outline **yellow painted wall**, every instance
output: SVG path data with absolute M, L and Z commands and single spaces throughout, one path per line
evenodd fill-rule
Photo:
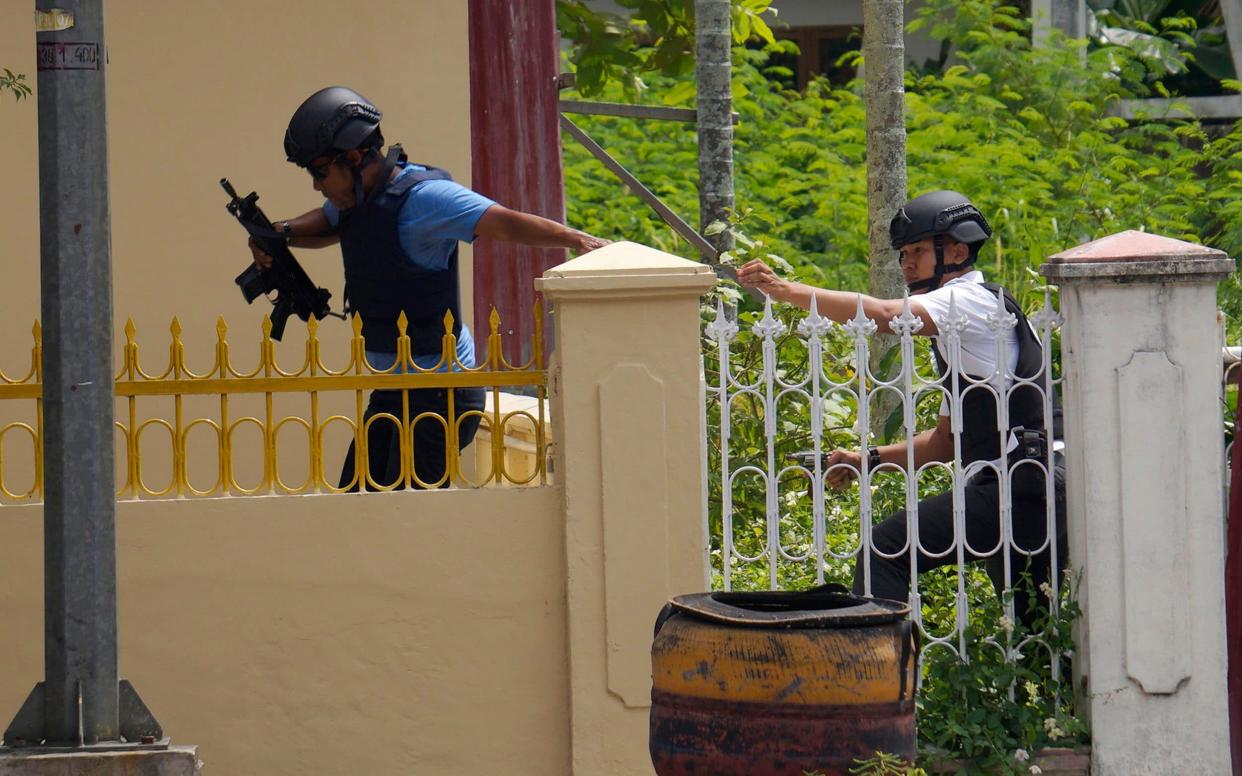
M 261 300 L 247 307 L 232 280 L 250 262 L 242 228 L 226 213 L 218 179 L 228 176 L 242 194 L 257 189 L 261 205 L 273 219 L 302 213 L 321 204 L 308 175 L 285 161 L 281 140 L 290 115 L 305 97 L 326 84 L 352 85 L 382 108 L 386 139 L 403 143 L 413 159 L 443 165 L 465 184 L 470 178 L 467 4 L 464 0 L 378 0 L 356 7 L 330 0 L 110 0 L 106 4 L 114 310 L 117 340 L 127 316 L 134 318 L 145 369 L 159 373 L 167 365 L 170 318 L 179 315 L 191 368 L 204 371 L 212 363 L 216 316 L 225 315 L 238 368 L 257 364 L 259 322 L 269 306 Z M 17 104 L 7 94 L 0 103 L 0 148 L 4 148 L 4 175 L 0 177 L 0 367 L 7 375 L 24 374 L 30 363 L 30 329 L 39 312 L 37 95 Z M 23 72 L 35 86 L 32 2 L 0 1 L 0 66 Z M 339 310 L 343 279 L 338 249 L 297 252 L 312 278 L 333 292 L 333 306 Z M 18 462 L 33 455 L 28 439 L 16 433 L 3 440 L 12 488 L 25 489 L 33 475 Z M 320 327 L 326 360 L 339 367 L 348 357 L 346 324 L 333 318 Z M 304 326 L 294 318 L 278 354 L 284 366 L 294 367 L 303 359 Z M 149 443 L 152 486 L 169 480 L 157 463 L 169 445 L 152 432 Z M 327 472 L 338 472 L 348 439 L 342 425 L 328 446 Z M 34 419 L 33 402 L 7 402 L 0 410 L 0 422 Z M 464 316 L 470 321 L 472 265 L 467 245 L 462 257 Z M 324 395 L 324 411 L 352 414 L 353 395 Z M 299 483 L 304 477 L 306 455 L 288 454 L 286 479 Z M 143 403 L 142 417 L 170 417 L 170 400 Z M 279 415 L 306 415 L 306 398 L 276 403 Z M 239 402 L 234 414 L 262 414 L 262 399 Z M 200 483 L 211 474 L 209 461 L 194 476 Z
M 562 503 L 555 487 L 461 491 L 121 503 L 118 507 L 120 670 L 136 687 L 176 743 L 197 744 L 208 773 L 275 776 L 313 774 L 399 774 L 545 776 L 569 773 L 569 689 Z M 42 674 L 42 536 L 40 507 L 0 507 L 0 724 L 5 724 Z

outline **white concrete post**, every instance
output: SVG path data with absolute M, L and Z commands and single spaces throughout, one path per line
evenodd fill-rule
M 1031 0 L 1031 15 L 1033 27 L 1032 37 L 1036 46 L 1047 46 L 1050 29 L 1058 29 L 1070 38 L 1081 38 L 1087 35 L 1087 13 L 1085 0 Z
M 1234 269 L 1234 262 L 1219 250 L 1129 230 L 1051 256 L 1041 272 L 1059 286 L 1064 326 L 1062 339 L 1070 567 L 1082 575 L 1078 598 L 1083 609 L 1074 667 L 1078 689 L 1092 726 L 1092 775 L 1099 776 L 1194 774 L 1227 776 L 1231 771 L 1226 695 L 1222 488 L 1223 445 L 1220 394 L 1221 370 L 1216 300 L 1216 283 Z
M 557 347 L 551 367 L 555 477 L 564 496 L 570 669 L 572 771 L 575 775 L 652 773 L 647 744 L 651 684 L 650 651 L 655 617 L 669 596 L 704 589 L 707 558 L 702 506 L 704 435 L 701 422 L 699 298 L 716 280 L 708 267 L 632 243 L 616 243 L 549 270 L 535 283 L 552 305 Z

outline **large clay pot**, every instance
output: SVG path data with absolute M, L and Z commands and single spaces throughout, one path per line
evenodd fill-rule
M 674 598 L 661 614 L 652 650 L 653 682 L 649 751 L 659 776 L 803 776 L 804 772 L 846 776 L 856 761 L 883 751 L 915 759 L 914 697 L 916 645 L 905 603 L 826 592 L 802 593 L 766 592 L 698 594 Z

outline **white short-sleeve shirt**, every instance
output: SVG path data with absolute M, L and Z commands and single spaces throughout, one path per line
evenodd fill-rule
M 980 271 L 974 270 L 960 277 L 952 279 L 933 291 L 914 297 L 924 308 L 940 330 L 952 303 L 966 322 L 960 333 L 961 372 L 977 378 L 987 378 L 995 372 L 997 361 L 997 333 L 989 327 L 988 318 L 997 312 L 997 295 L 983 286 L 984 278 Z M 1007 364 L 1004 387 L 1008 388 L 1016 371 L 1019 355 L 1019 344 L 1016 327 L 1007 330 Z M 948 349 L 941 337 L 934 337 L 933 341 L 943 360 L 949 361 Z M 946 417 L 950 414 L 948 400 L 942 396 L 939 414 Z M 1011 432 L 1006 447 L 1007 454 L 1018 446 L 1016 438 Z M 1053 442 L 1053 450 L 1059 450 L 1064 446 L 1059 439 Z
M 987 319 L 997 311 L 997 295 L 983 286 L 984 278 L 980 271 L 974 270 L 960 277 L 949 280 L 937 289 L 915 297 L 916 301 L 923 306 L 940 331 L 952 304 L 965 321 L 960 336 L 961 373 L 978 378 L 992 376 L 997 364 L 997 333 L 989 327 Z M 1019 354 L 1019 345 L 1015 327 L 1006 331 L 1008 342 L 1006 375 L 1013 375 L 1016 371 Z M 933 341 L 943 360 L 949 362 L 949 352 L 941 337 L 934 337 Z M 940 415 L 949 416 L 949 408 L 947 399 L 941 398 Z

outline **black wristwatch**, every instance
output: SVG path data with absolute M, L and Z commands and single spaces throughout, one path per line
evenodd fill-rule
M 874 470 L 881 465 L 881 456 L 878 448 L 870 448 L 868 451 L 868 466 L 869 470 Z

